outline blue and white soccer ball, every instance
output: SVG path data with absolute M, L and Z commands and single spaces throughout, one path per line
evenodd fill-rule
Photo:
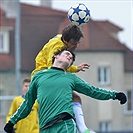
M 84 4 L 80 3 L 81 4 L 76 4 L 71 7 L 68 12 L 68 18 L 70 21 L 71 22 L 76 25 L 79 26 L 83 25 L 89 22 L 90 18 L 90 11 Z

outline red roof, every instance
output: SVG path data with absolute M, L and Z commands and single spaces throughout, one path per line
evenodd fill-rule
M 109 51 L 114 50 L 116 51 L 125 50 L 125 46 L 124 48 L 122 44 L 121 44 L 119 40 L 114 38 L 111 33 L 114 32 L 117 34 L 117 32 L 122 30 L 122 29 L 116 26 L 108 21 L 98 21 L 90 20 L 88 24 L 83 25 L 81 28 L 84 34 L 84 38 L 82 39 L 81 43 L 78 48 L 77 50 L 98 50 L 98 51 L 102 50 L 102 51 L 104 50 Z M 59 31 L 60 34 L 62 30 L 66 25 L 68 25 L 70 23 L 67 18 L 60 24 Z
M 56 14 L 58 16 L 62 16 L 66 15 L 66 12 L 61 11 L 57 10 L 54 10 L 49 7 L 45 7 L 41 6 L 43 7 L 39 6 L 29 5 L 25 4 L 21 4 L 21 8 L 24 9 L 22 13 L 22 15 L 26 14 L 27 15 L 40 15 L 38 16 L 45 15 L 50 15 L 51 18 L 52 14 L 54 18 Z
M 103 30 L 110 32 L 112 31 L 113 32 L 118 32 L 123 30 L 123 29 L 119 27 L 107 20 L 105 21 L 95 21 L 96 24 L 100 26 Z

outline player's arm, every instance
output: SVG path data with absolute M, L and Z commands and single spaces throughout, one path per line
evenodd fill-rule
M 32 108 L 33 104 L 34 104 L 37 97 L 37 91 L 35 83 L 36 82 L 33 76 L 33 79 L 30 84 L 29 89 L 25 96 L 25 100 L 23 101 L 21 105 L 15 113 L 10 119 L 10 120 L 13 124 L 17 124 L 15 123 L 22 119 L 29 115 L 30 112 Z
M 125 104 L 127 100 L 126 95 L 122 92 L 113 91 L 100 88 L 89 85 L 87 82 L 85 82 L 81 79 L 76 76 L 75 77 L 75 88 L 77 89 L 74 89 L 80 93 L 84 94 L 91 97 L 92 98 L 100 100 L 107 100 L 111 99 L 116 100 L 116 99 L 120 101 L 121 104 Z
M 116 92 L 115 91 L 111 91 L 103 89 L 89 85 L 87 82 L 85 82 L 80 78 L 75 75 L 75 88 L 74 86 L 75 91 L 79 91 L 77 92 L 82 93 L 93 98 L 100 100 L 104 100 L 115 99 L 115 94 Z
M 13 130 L 13 126 L 20 120 L 24 118 L 29 115 L 30 112 L 35 101 L 37 97 L 37 91 L 35 83 L 36 81 L 34 78 L 34 76 L 30 84 L 29 89 L 29 90 L 26 94 L 25 99 L 22 103 L 20 107 L 18 109 L 10 118 L 10 119 L 6 125 L 5 124 L 4 130 L 7 132 L 9 132 Z
M 38 54 L 36 57 L 35 62 L 36 63 L 35 66 L 36 67 L 32 72 L 31 77 L 33 77 L 33 75 L 37 72 L 41 70 L 49 68 L 47 67 L 46 58 L 47 58 L 46 55 L 44 47 Z
M 46 55 L 45 48 L 43 48 L 38 54 L 36 58 L 36 68 L 38 68 L 38 70 L 44 70 L 42 69 L 46 68 Z
M 76 73 L 80 71 L 85 71 L 85 69 L 89 69 L 90 65 L 86 63 L 83 63 L 77 66 L 75 66 L 73 65 L 68 68 L 67 71 L 72 73 Z
M 70 66 L 67 70 L 67 72 L 73 73 L 77 73 L 78 71 L 78 66 L 75 66 L 74 65 Z
M 16 112 L 17 108 L 16 101 L 17 103 L 16 99 L 17 98 L 13 99 L 13 100 L 10 107 L 8 114 L 6 118 L 6 123 L 7 123 L 12 115 Z

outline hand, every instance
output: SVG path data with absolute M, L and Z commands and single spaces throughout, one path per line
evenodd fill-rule
M 13 133 L 14 131 L 13 126 L 15 125 L 9 121 L 5 126 L 4 128 L 5 132 L 9 133 Z
M 86 63 L 84 63 L 79 65 L 78 66 L 78 72 L 81 71 L 86 71 L 83 69 L 89 69 L 90 65 Z
M 120 101 L 120 104 L 125 104 L 127 102 L 127 98 L 125 94 L 122 92 L 118 92 L 120 93 L 116 93 L 116 97 L 114 97 Z

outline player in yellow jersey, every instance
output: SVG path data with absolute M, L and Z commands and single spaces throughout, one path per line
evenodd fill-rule
M 67 48 L 73 51 L 77 48 L 80 41 L 83 36 L 83 34 L 80 28 L 81 27 L 79 27 L 75 25 L 68 25 L 67 27 L 63 29 L 62 34 L 59 34 L 54 37 L 55 38 L 50 39 L 48 43 L 44 45 L 44 46 L 40 52 L 38 54 L 35 60 L 36 64 L 36 68 L 33 71 L 31 75 L 32 77 L 34 74 L 34 73 L 40 70 L 46 69 L 51 67 L 52 65 L 52 58 L 55 52 L 62 49 L 63 48 Z M 80 96 L 76 94 L 78 93 L 73 92 L 73 97 L 74 111 L 76 119 L 76 122 L 78 127 L 80 131 L 81 132 L 86 130 L 87 129 L 87 125 L 86 127 L 85 123 L 82 108 L 81 106 L 82 102 Z M 72 73 L 75 73 L 81 71 L 85 71 L 85 69 L 89 69 L 90 65 L 88 63 L 84 63 L 77 66 L 72 65 L 66 70 Z
M 19 121 L 14 127 L 14 133 L 39 133 L 39 129 L 38 116 L 38 105 L 36 101 L 29 115 L 25 118 Z M 6 122 L 8 122 L 10 118 L 17 110 L 20 106 L 22 102 L 23 102 L 25 98 L 25 94 L 27 93 L 30 82 L 30 78 L 25 78 L 22 83 L 22 90 L 23 94 L 14 98 L 11 105 L 9 112 L 6 118 Z

